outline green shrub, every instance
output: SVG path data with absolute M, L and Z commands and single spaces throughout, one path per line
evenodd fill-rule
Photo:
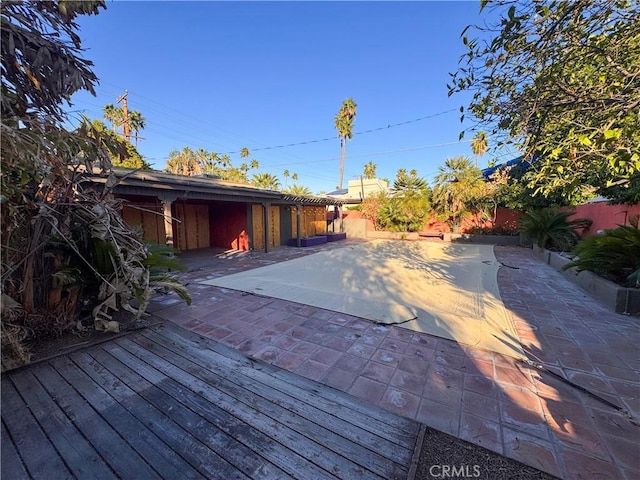
M 630 218 L 630 226 L 620 226 L 616 229 L 606 230 L 603 234 L 585 238 L 578 243 L 574 251 L 578 258 L 565 266 L 565 270 L 574 267 L 579 271 L 587 270 L 611 279 L 618 283 L 636 287 L 640 287 L 640 231 L 638 227 L 638 217 Z
M 573 211 L 563 211 L 556 208 L 550 208 L 529 212 L 520 219 L 520 232 L 534 240 L 539 247 L 555 250 L 568 251 L 572 249 L 580 239 L 577 229 L 588 229 L 593 221 L 581 218 L 577 219 L 569 220 L 567 219 L 576 213 Z

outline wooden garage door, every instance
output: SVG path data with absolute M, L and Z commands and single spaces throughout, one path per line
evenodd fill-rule
M 265 246 L 264 237 L 264 230 L 265 230 L 263 213 L 264 211 L 262 205 L 252 205 L 252 212 L 253 238 L 253 248 L 257 250 L 264 250 Z M 269 206 L 269 213 L 268 245 L 271 248 L 280 246 L 280 206 Z
M 138 205 L 134 206 L 124 205 L 122 212 L 122 218 L 130 227 L 134 227 L 138 226 L 142 228 L 143 232 L 143 239 L 147 242 L 155 244 L 165 244 L 166 241 L 164 228 L 163 211 L 162 206 L 157 204 L 149 204 L 145 205 Z
M 280 206 L 269 206 L 269 237 L 268 239 L 270 247 L 280 247 Z
M 177 232 L 177 244 L 178 248 L 185 250 L 200 248 L 210 247 L 209 210 L 207 205 L 177 203 L 175 206 L 176 212 L 176 218 L 181 222 L 176 222 L 178 227 L 173 229 Z
M 261 205 L 252 205 L 252 226 L 253 248 L 256 250 L 264 250 L 265 246 L 264 239 L 264 231 L 263 208 Z

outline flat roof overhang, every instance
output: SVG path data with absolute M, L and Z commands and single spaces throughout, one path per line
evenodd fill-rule
M 112 172 L 118 180 L 113 187 L 113 192 L 117 194 L 130 195 L 155 196 L 159 198 L 174 197 L 191 199 L 242 202 L 248 203 L 267 202 L 275 204 L 293 204 L 326 206 L 331 205 L 340 205 L 344 202 L 332 198 L 311 196 L 296 196 L 272 190 L 262 189 L 212 178 L 176 175 L 152 171 L 136 170 L 113 168 Z M 98 169 L 91 173 L 83 173 L 85 181 L 95 184 L 106 184 L 111 181 L 108 176 L 100 175 Z

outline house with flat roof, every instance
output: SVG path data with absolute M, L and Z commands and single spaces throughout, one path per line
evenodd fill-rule
M 254 249 L 267 251 L 287 244 L 291 238 L 299 239 L 325 233 L 327 229 L 326 214 L 327 206 L 341 205 L 341 200 L 329 197 L 297 196 L 203 176 L 181 176 L 161 172 L 114 168 L 111 177 L 100 176 L 97 171 L 84 173 L 83 184 L 89 188 L 107 184 L 112 185 L 112 196 L 123 200 L 122 216 L 128 225 L 141 227 L 146 242 L 171 245 L 182 250 L 215 247 L 243 251 Z

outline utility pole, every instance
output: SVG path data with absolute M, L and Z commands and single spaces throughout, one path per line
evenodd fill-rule
M 119 97 L 116 101 L 118 103 L 122 103 L 123 107 L 122 106 L 123 112 L 123 133 L 126 140 L 130 143 L 130 128 L 128 110 L 127 100 L 128 92 L 126 89 L 125 93 Z

